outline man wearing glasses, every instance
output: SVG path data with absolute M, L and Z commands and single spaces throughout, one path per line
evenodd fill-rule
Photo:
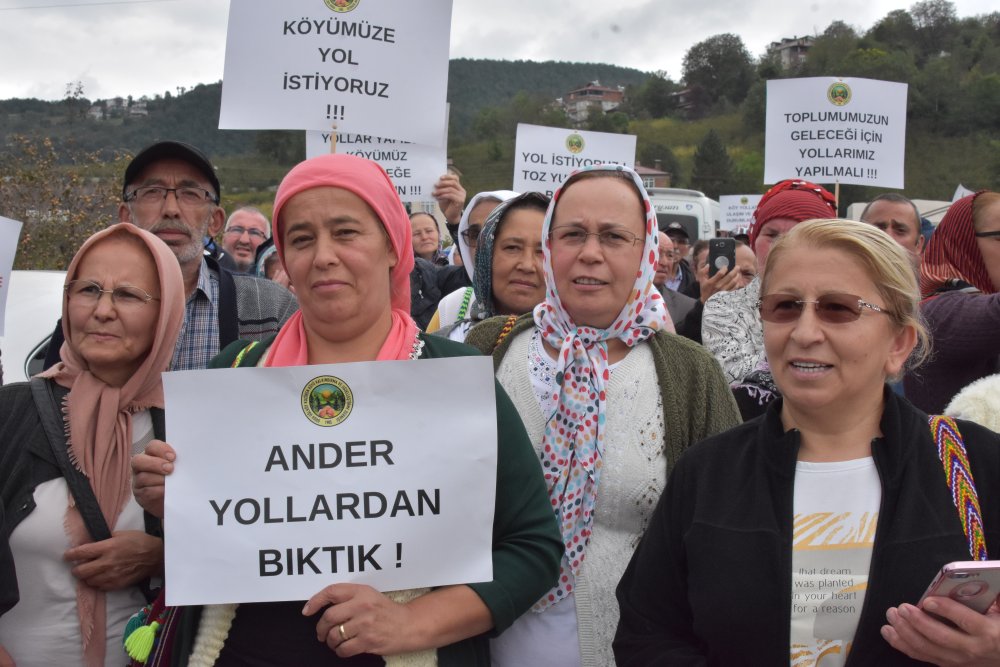
M 169 246 L 179 261 L 187 295 L 184 321 L 170 366 L 171 370 L 203 369 L 222 348 L 238 339 L 260 340 L 278 331 L 282 325 L 298 308 L 296 298 L 277 283 L 222 269 L 215 258 L 205 255 L 202 239 L 219 234 L 226 215 L 219 205 L 220 184 L 210 161 L 199 149 L 181 142 L 161 141 L 141 150 L 126 168 L 119 214 L 120 223 L 131 223 L 155 234 Z M 50 343 L 45 365 L 49 367 L 58 361 L 63 335 L 58 323 Z
M 257 248 L 271 236 L 271 226 L 269 220 L 257 208 L 250 206 L 244 206 L 233 212 L 227 220 L 222 240 L 222 247 L 226 254 L 232 259 L 237 271 L 243 273 L 252 273 L 256 257 Z
M 203 238 L 218 234 L 225 219 L 225 212 L 219 205 L 220 184 L 210 161 L 199 149 L 181 142 L 162 141 L 143 149 L 126 168 L 122 202 L 119 207 L 119 222 L 132 223 L 155 234 L 171 248 L 179 260 L 187 296 L 185 318 L 170 370 L 205 368 L 222 347 L 237 339 L 260 340 L 276 332 L 299 306 L 290 291 L 273 282 L 226 271 L 203 252 Z

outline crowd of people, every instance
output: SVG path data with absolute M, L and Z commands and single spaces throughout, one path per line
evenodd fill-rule
M 628 167 L 596 165 L 576 172 L 553 194 L 488 191 L 468 197 L 457 175 L 448 173 L 433 188 L 440 212 L 405 210 L 387 173 L 375 163 L 350 155 L 327 155 L 300 162 L 280 182 L 270 219 L 258 208 L 240 207 L 226 219 L 218 178 L 209 158 L 190 144 L 163 140 L 139 152 L 125 170 L 118 221 L 83 243 L 67 269 L 64 300 L 44 371 L 29 382 L 0 387 L 0 667 L 132 665 L 414 665 L 598 667 L 613 665 L 1000 665 L 1000 606 L 981 614 L 948 597 L 920 597 L 941 566 L 1000 552 L 1000 335 L 1000 194 L 983 191 L 956 201 L 928 240 L 917 207 L 900 194 L 885 194 L 870 202 L 859 221 L 839 220 L 834 196 L 819 184 L 784 180 L 764 194 L 730 267 L 710 267 L 708 241 L 691 238 L 682 224 L 660 224 L 640 177 Z M 164 431 L 163 371 L 401 361 L 419 375 L 422 360 L 479 355 L 491 356 L 495 373 L 496 491 L 492 513 L 492 580 L 398 592 L 332 581 L 306 601 L 166 607 L 163 563 L 165 479 L 185 463 Z M 460 397 L 428 393 L 413 400 L 439 415 L 444 438 L 450 410 L 464 410 Z M 147 646 L 125 641 L 146 630 Z

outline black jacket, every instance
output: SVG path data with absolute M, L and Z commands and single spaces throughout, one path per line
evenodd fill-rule
M 780 419 L 781 400 L 776 400 L 765 415 L 694 446 L 685 453 L 674 470 L 645 535 L 618 587 L 621 619 L 614 645 L 618 667 L 666 665 L 788 665 L 792 570 L 793 487 L 799 440 L 799 431 L 784 431 Z M 888 608 L 904 602 L 916 603 L 942 564 L 970 559 L 967 543 L 934 446 L 926 415 L 887 389 L 881 427 L 884 437 L 873 443 L 873 456 L 883 489 L 866 595 L 847 666 L 921 665 L 892 648 L 879 634 Z M 1000 436 L 976 424 L 959 421 L 978 491 L 989 554 L 1000 556 Z

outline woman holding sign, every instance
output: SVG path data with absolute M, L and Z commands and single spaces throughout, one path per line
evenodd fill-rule
M 622 620 L 613 646 L 619 667 L 689 664 L 710 665 L 848 665 L 880 667 L 924 664 L 953 665 L 996 665 L 1000 660 L 1000 609 L 995 605 L 984 615 L 949 597 L 921 597 L 940 569 L 948 563 L 998 557 L 1000 543 L 1000 436 L 974 423 L 933 420 L 889 389 L 887 380 L 902 373 L 909 359 L 920 360 L 927 341 L 918 312 L 919 293 L 909 253 L 875 226 L 844 220 L 813 220 L 796 226 L 770 250 L 760 289 L 759 308 L 767 357 L 782 396 L 769 404 L 766 414 L 690 448 L 681 458 L 618 589 Z M 986 609 L 996 598 L 996 590 L 980 599 Z
M 177 259 L 159 238 L 130 224 L 119 224 L 93 235 L 81 247 L 68 268 L 61 316 L 65 342 L 61 349 L 61 362 L 28 383 L 11 384 L 0 389 L 0 505 L 6 512 L 0 534 L 12 549 L 17 578 L 0 580 L 0 600 L 13 591 L 20 601 L 0 619 L 0 663 L 23 667 L 59 665 L 111 666 L 125 662 L 121 641 L 125 620 L 145 601 L 148 579 L 161 576 L 163 552 L 157 522 L 147 518 L 131 496 L 129 460 L 161 431 L 163 399 L 161 374 L 168 366 L 183 319 L 184 287 Z
M 506 318 L 492 318 L 474 328 L 467 341 L 494 356 L 499 382 L 507 389 L 524 420 L 546 477 L 551 505 L 559 519 L 566 551 L 558 583 L 491 646 L 495 665 L 594 666 L 612 665 L 611 643 L 618 618 L 613 591 L 626 564 L 623 556 L 635 548 L 674 461 L 689 444 L 737 424 L 738 410 L 716 362 L 702 347 L 671 333 L 666 308 L 652 282 L 657 261 L 658 223 L 639 177 L 630 168 L 596 167 L 572 175 L 551 200 L 542 228 L 545 299 L 510 328 Z
M 412 592 L 401 602 L 364 585 L 340 584 L 328 586 L 306 602 L 207 606 L 199 615 L 188 612 L 161 643 L 174 650 L 173 660 L 191 664 L 300 666 L 341 664 L 362 665 L 489 665 L 487 634 L 504 630 L 554 581 L 562 548 L 536 462 L 519 419 L 505 393 L 497 386 L 498 461 L 493 554 L 494 581 Z M 324 155 L 299 164 L 281 182 L 274 205 L 275 243 L 302 307 L 272 340 L 246 348 L 238 343 L 223 351 L 213 366 L 285 366 L 383 360 L 401 360 L 468 355 L 471 350 L 443 339 L 422 335 L 409 315 L 409 274 L 413 265 L 410 223 L 388 176 L 376 163 L 347 155 Z M 136 498 L 154 513 L 162 513 L 163 475 L 172 471 L 174 452 L 166 443 L 156 442 L 134 460 Z

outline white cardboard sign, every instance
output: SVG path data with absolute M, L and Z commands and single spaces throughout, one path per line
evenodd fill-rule
M 433 186 L 447 168 L 447 151 L 445 145 L 429 146 L 365 135 L 337 132 L 336 137 L 336 153 L 356 155 L 379 163 L 389 175 L 401 200 L 405 202 L 418 202 L 433 201 Z M 306 159 L 330 153 L 332 132 L 306 131 Z
M 517 129 L 513 184 L 513 189 L 518 192 L 538 191 L 551 196 L 561 185 L 571 173 L 583 167 L 598 164 L 616 164 L 633 167 L 635 159 L 636 136 L 630 135 L 555 128 L 518 123 Z
M 790 177 L 825 184 L 838 183 L 903 188 L 907 84 L 857 78 L 810 77 L 767 81 L 767 97 L 764 182 L 769 185 Z
M 168 440 L 177 452 L 175 472 L 167 478 L 165 501 L 165 575 L 169 605 L 305 600 L 331 583 L 363 583 L 385 591 L 491 580 L 497 441 L 492 363 L 487 356 L 407 361 L 391 361 L 280 368 L 248 368 L 164 373 Z M 462 396 L 463 410 L 442 414 L 438 396 Z M 205 396 L 217 397 L 212 411 L 205 408 Z
M 13 264 L 17 249 L 19 237 L 22 227 L 22 222 L 0 216 L 0 337 L 4 336 L 4 326 L 6 305 Z
M 406 140 L 429 145 L 439 145 L 445 135 L 446 101 L 452 0 L 285 0 L 278 2 L 231 0 L 219 125 L 220 129 L 284 129 L 321 130 L 336 124 L 338 130 Z
M 761 194 L 746 194 L 742 195 L 724 195 L 719 198 L 721 213 L 720 230 L 734 232 L 741 229 L 745 230 L 749 228 L 753 221 L 753 214 L 762 196 Z

